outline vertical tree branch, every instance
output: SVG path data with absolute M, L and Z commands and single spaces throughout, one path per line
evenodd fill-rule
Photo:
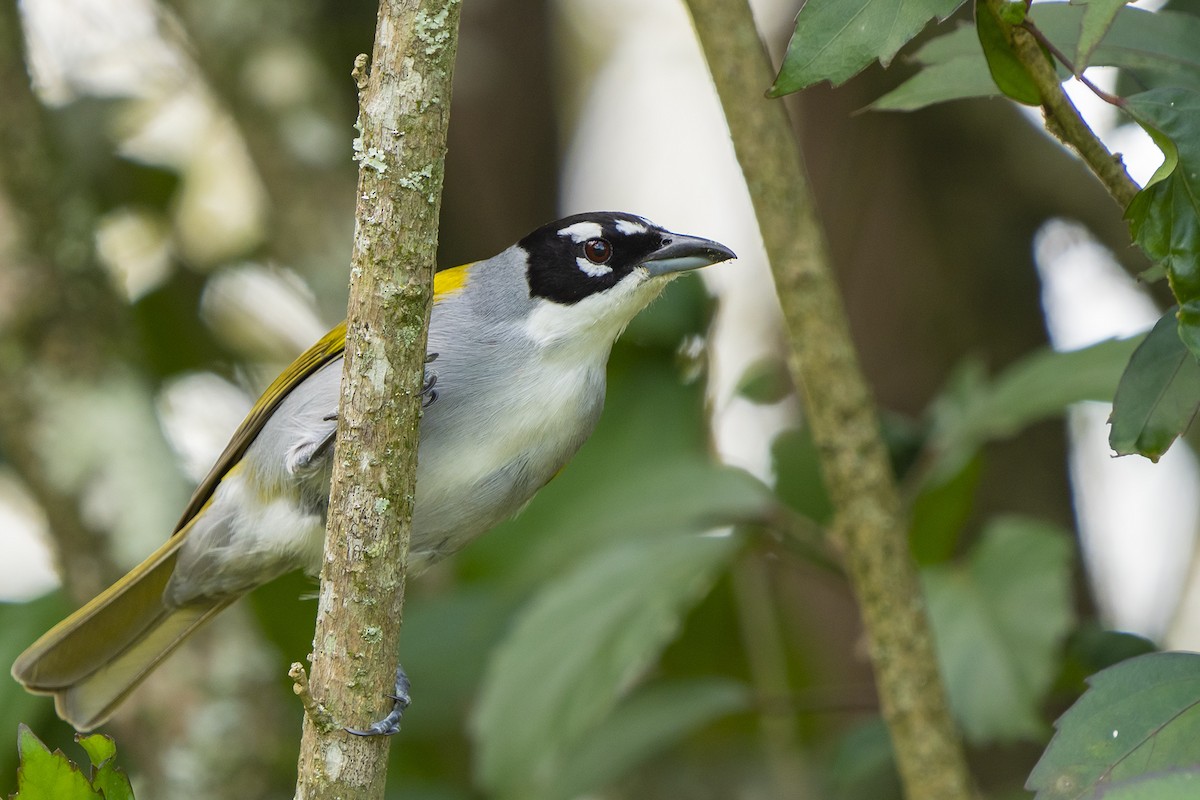
M 890 729 L 898 766 L 908 798 L 925 800 L 970 798 L 970 783 L 961 745 L 947 707 L 915 567 L 908 549 L 905 521 L 870 392 L 860 369 L 809 192 L 805 172 L 784 106 L 762 97 L 774 74 L 746 2 L 722 0 L 687 0 L 690 11 L 723 106 L 739 162 L 746 178 L 789 331 L 789 368 L 803 392 L 809 422 L 836 513 L 830 535 L 842 555 L 861 608 L 883 712 Z
M 339 724 L 363 727 L 386 714 L 396 666 L 414 490 L 427 323 L 431 300 L 452 77 L 457 40 L 459 0 L 381 0 L 370 73 L 365 75 L 361 56 L 354 72 L 360 88 L 360 172 L 351 276 L 347 346 L 327 534 L 312 665 L 311 691 Z M 296 798 L 383 798 L 389 738 L 355 737 L 305 716 Z

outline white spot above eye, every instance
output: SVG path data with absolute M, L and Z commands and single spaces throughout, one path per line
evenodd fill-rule
M 602 237 L 603 231 L 602 227 L 599 223 L 587 221 L 573 223 L 557 232 L 559 236 L 569 236 L 577 243 L 583 242 L 593 238 L 598 238 Z
M 582 257 L 577 257 L 576 262 L 579 269 L 589 276 L 594 278 L 598 278 L 611 273 L 612 269 L 609 265 L 595 264 Z
M 615 226 L 617 231 L 624 234 L 629 235 L 644 233 L 648 233 L 648 227 L 644 224 L 623 219 L 617 221 Z

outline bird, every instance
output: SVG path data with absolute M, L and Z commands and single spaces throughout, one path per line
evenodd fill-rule
M 430 320 L 408 573 L 415 575 L 517 513 L 566 465 L 594 430 L 605 400 L 607 362 L 613 345 L 628 323 L 680 274 L 737 257 L 728 247 L 710 239 L 673 233 L 640 216 L 623 212 L 590 212 L 546 223 L 494 257 L 436 272 Z M 35 641 L 13 662 L 12 675 L 27 691 L 54 696 L 56 714 L 80 731 L 92 730 L 107 720 L 127 697 L 186 638 L 227 606 L 258 586 L 297 569 L 315 575 L 321 564 L 346 332 L 344 321 L 294 361 L 263 393 L 193 495 L 169 539 L 129 573 Z

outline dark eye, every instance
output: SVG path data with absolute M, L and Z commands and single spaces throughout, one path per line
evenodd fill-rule
M 584 249 L 585 254 L 589 261 L 595 264 L 603 264 L 610 260 L 612 253 L 612 247 L 608 241 L 602 238 L 593 238 L 584 243 Z

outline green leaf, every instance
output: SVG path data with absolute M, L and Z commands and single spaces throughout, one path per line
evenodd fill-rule
M 1008 32 L 1012 24 L 1000 19 L 990 5 L 984 0 L 976 0 L 975 15 L 977 33 L 992 79 L 1003 94 L 1018 102 L 1029 105 L 1039 105 L 1042 97 L 1033 80 L 1014 50 Z
M 778 435 L 772 444 L 773 465 L 776 476 L 776 491 L 778 498 L 798 513 L 821 524 L 827 523 L 832 517 L 833 511 L 820 469 L 819 458 L 808 427 L 785 430 Z
M 1128 659 L 1158 651 L 1154 643 L 1142 637 L 1125 632 L 1105 629 L 1097 621 L 1083 621 L 1068 638 L 1062 671 L 1057 682 L 1057 690 L 1075 695 L 1082 694 L 1086 687 L 1086 681 L 1092 674 Z
M 976 47 L 976 53 L 930 64 L 922 69 L 911 78 L 870 104 L 867 108 L 880 111 L 913 111 L 927 106 L 958 99 L 980 97 L 994 97 L 1000 94 L 980 50 Z M 978 46 L 978 40 L 972 36 L 974 43 Z
M 708 589 L 739 547 L 737 538 L 692 535 L 635 540 L 601 552 L 542 591 L 519 617 L 514 630 L 496 650 L 489 666 L 472 726 L 477 743 L 477 773 L 485 786 L 502 798 L 541 797 L 559 781 L 565 759 L 586 733 L 601 723 L 623 692 L 628 690 L 676 631 L 685 613 Z
M 751 701 L 750 693 L 743 684 L 723 679 L 696 679 L 654 685 L 641 689 L 620 705 L 565 758 L 558 786 L 549 793 L 550 797 L 570 798 L 590 796 L 640 763 L 654 756 L 691 732 L 721 717 L 748 709 Z
M 974 508 L 974 499 L 982 474 L 983 460 L 977 456 L 966 462 L 963 468 L 951 474 L 944 480 L 926 482 L 913 502 L 910 517 L 910 548 L 919 565 L 925 566 L 943 562 L 952 556 L 962 531 Z
M 1124 661 L 1091 677 L 1089 690 L 1054 724 L 1058 730 L 1028 779 L 1026 788 L 1037 793 L 1037 800 L 1064 800 L 1085 797 L 1104 784 L 1117 784 L 1137 777 L 1177 769 L 1190 769 L 1200 762 L 1200 655 L 1189 653 L 1155 653 Z
M 974 742 L 1038 740 L 1045 729 L 1037 711 L 1056 674 L 1059 651 L 1073 620 L 1071 600 L 1071 541 L 1068 535 L 1047 523 L 1019 518 L 1002 518 L 988 525 L 965 565 L 926 568 L 922 574 L 934 630 L 939 661 L 952 708 L 967 737 Z
M 1093 52 L 1110 28 L 1117 14 L 1129 0 L 1070 0 L 1072 5 L 1084 6 L 1084 13 L 1074 59 L 1074 67 L 1079 75 L 1088 65 Z
M 1071 404 L 1086 400 L 1106 401 L 1112 398 L 1125 367 L 1140 340 L 1135 338 L 1104 341 L 1085 348 L 1064 352 L 1041 349 L 1021 359 L 989 382 L 978 368 L 964 367 L 933 405 L 933 445 L 939 457 L 931 473 L 931 481 L 940 481 L 960 469 L 986 441 L 1011 436 L 1033 423 L 1063 412 Z
M 755 361 L 743 372 L 735 391 L 740 395 L 754 403 L 762 405 L 778 403 L 792 393 L 792 384 L 785 365 L 777 358 L 767 357 Z
M 1147 87 L 1166 86 L 1200 88 L 1200 50 L 1194 46 L 1200 39 L 1200 20 L 1191 15 L 1164 11 L 1152 12 L 1126 7 L 1119 10 L 1107 34 L 1091 54 L 1089 65 L 1116 66 L 1131 74 L 1139 84 Z M 869 106 L 881 110 L 914 110 L 934 103 L 973 97 L 995 97 L 1001 93 L 992 79 L 975 28 L 964 26 L 948 34 L 932 39 L 913 55 L 913 60 L 922 65 L 923 70 Z M 1042 3 L 1034 6 L 1031 12 L 1033 20 L 1045 36 L 1064 52 L 1077 51 L 1080 45 L 1080 33 L 1087 9 L 1063 3 Z
M 115 757 L 116 749 L 115 743 L 110 737 L 100 734 L 91 734 L 89 735 L 76 735 L 76 741 L 87 753 L 94 767 L 98 767 Z
M 1184 345 L 1178 334 L 1174 310 L 1168 310 L 1134 352 L 1122 376 L 1113 401 L 1109 444 L 1118 455 L 1140 454 L 1155 462 L 1188 426 L 1195 415 L 1200 401 L 1200 364 Z
M 829 797 L 845 800 L 878 800 L 882 798 L 900 798 L 901 793 L 890 736 L 886 723 L 879 717 L 874 717 L 851 728 L 840 737 L 831 756 L 826 759 L 828 765 Z
M 1101 787 L 1094 796 L 1097 800 L 1193 800 L 1200 795 L 1200 769 L 1193 768 L 1186 770 L 1175 770 L 1145 775 L 1137 778 Z
M 1147 185 L 1126 210 L 1135 242 L 1151 259 L 1165 266 L 1172 291 L 1180 305 L 1178 315 L 1179 335 L 1192 353 L 1200 357 L 1200 91 L 1181 88 L 1153 89 L 1127 99 L 1126 108 L 1163 151 L 1166 160 Z
M 60 751 L 51 752 L 29 728 L 23 724 L 18 727 L 18 749 L 20 756 L 20 766 L 17 773 L 18 789 L 12 800 L 105 800 L 104 795 L 94 788 L 78 768 Z
M 109 737 L 101 734 L 81 735 L 76 734 L 76 740 L 87 753 L 93 766 L 91 781 L 94 788 L 98 789 L 107 800 L 133 800 L 133 793 L 128 779 L 123 770 L 118 769 L 114 763 L 116 748 L 115 742 Z
M 930 19 L 944 20 L 962 4 L 963 0 L 838 0 L 838 2 L 808 2 L 801 6 L 780 72 L 768 94 L 775 97 L 791 93 L 826 79 L 835 85 L 844 82 L 878 59 L 885 68 L 899 49 L 917 34 Z

